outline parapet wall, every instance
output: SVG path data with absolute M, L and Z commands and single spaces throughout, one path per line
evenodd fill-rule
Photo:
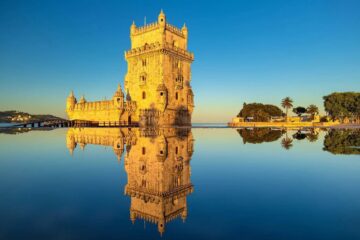
M 156 30 L 160 28 L 160 24 L 158 22 L 154 22 L 140 27 L 135 27 L 132 33 L 133 35 L 137 35 L 142 34 L 146 32 Z M 173 33 L 185 38 L 185 36 L 183 33 L 179 28 L 168 23 L 165 24 L 165 29 Z
M 340 124 L 337 122 L 239 122 L 233 123 L 235 122 L 232 122 L 228 123 L 229 128 L 230 127 L 274 127 L 278 128 L 305 127 L 325 127 L 334 126 Z
M 128 116 L 135 112 L 136 107 L 136 103 L 132 101 L 124 102 L 122 106 L 117 104 L 113 101 L 108 100 L 106 101 L 88 102 L 75 104 L 74 109 L 66 109 L 70 120 L 81 120 L 99 122 L 128 122 Z
M 131 50 L 125 52 L 125 58 L 128 59 L 128 58 L 156 51 L 164 50 L 170 53 L 173 53 L 177 55 L 180 55 L 185 58 L 191 61 L 195 60 L 194 59 L 194 55 L 193 53 L 181 48 L 171 45 L 173 44 L 168 43 L 160 44 L 159 42 L 155 42 L 155 43 L 148 44 L 141 47 L 131 49 Z

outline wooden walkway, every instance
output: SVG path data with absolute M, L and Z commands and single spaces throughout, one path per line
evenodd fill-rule
M 130 123 L 119 121 L 105 121 L 97 122 L 93 121 L 73 120 L 49 120 L 45 121 L 34 121 L 22 123 L 10 126 L 10 128 L 15 128 L 13 127 L 21 128 L 19 127 L 26 128 L 53 128 L 74 127 L 138 127 L 138 123 Z

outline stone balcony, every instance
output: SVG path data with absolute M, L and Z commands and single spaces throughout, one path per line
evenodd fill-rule
M 161 44 L 158 42 L 154 43 L 153 43 L 145 45 L 141 47 L 135 48 L 125 52 L 125 57 L 126 59 L 143 54 L 148 53 L 159 51 L 165 51 L 165 52 L 174 54 L 179 55 L 190 61 L 194 61 L 194 55 L 193 53 L 181 48 L 171 45 L 173 44 L 167 43 Z

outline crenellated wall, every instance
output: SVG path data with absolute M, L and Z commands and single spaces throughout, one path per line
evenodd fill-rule
M 165 14 L 161 12 L 158 18 L 158 22 L 141 27 L 136 27 L 134 23 L 130 29 L 131 49 L 125 52 L 125 58 L 128 64 L 128 70 L 125 79 L 125 89 L 130 95 L 133 101 L 137 101 L 137 107 L 135 115 L 137 121 L 141 125 L 145 124 L 162 126 L 165 125 L 191 125 L 191 117 L 194 107 L 194 96 L 191 87 L 191 64 L 194 59 L 194 54 L 187 50 L 188 31 L 185 25 L 180 29 L 166 22 Z
M 73 109 L 68 109 L 67 112 L 70 120 L 82 120 L 99 122 L 104 121 L 116 122 L 119 121 L 128 121 L 128 117 L 132 114 L 130 113 L 136 110 L 136 102 L 125 102 L 123 106 L 124 107 L 120 107 L 112 101 L 99 101 L 93 102 L 79 103 L 75 104 Z
M 112 100 L 91 102 L 87 102 L 83 97 L 78 103 L 72 92 L 67 100 L 66 109 L 70 120 L 81 120 L 97 122 L 131 122 L 143 124 L 148 124 L 160 126 L 165 125 L 191 125 L 191 117 L 194 107 L 194 95 L 191 86 L 191 64 L 194 59 L 194 54 L 187 50 L 188 31 L 185 25 L 180 29 L 166 22 L 165 14 L 161 12 L 158 17 L 158 22 L 152 23 L 139 28 L 133 23 L 130 28 L 131 49 L 124 53 L 128 66 L 124 82 L 125 91 L 127 96 L 125 101 L 120 85 Z

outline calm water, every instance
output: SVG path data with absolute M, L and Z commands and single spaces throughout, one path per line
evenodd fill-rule
M 241 130 L 220 128 L 214 129 L 195 128 L 191 130 L 177 129 L 148 130 L 105 128 L 58 129 L 50 131 L 30 131 L 17 134 L 10 132 L 0 134 L 0 239 L 145 239 L 182 239 L 360 239 L 360 131 L 330 131 L 284 132 L 267 129 Z

